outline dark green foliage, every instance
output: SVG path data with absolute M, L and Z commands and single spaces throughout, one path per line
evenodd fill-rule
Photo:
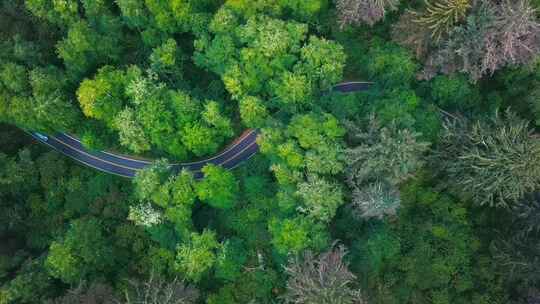
M 478 106 L 480 102 L 480 93 L 477 87 L 469 83 L 467 79 L 462 75 L 442 76 L 438 76 L 433 79 L 430 86 L 431 88 L 431 98 L 437 105 L 446 110 L 454 111 L 457 110 L 462 111 L 472 109 Z
M 540 143 L 538 138 L 534 137 L 527 121 L 518 117 L 513 113 L 508 111 L 503 115 L 497 112 L 494 116 L 472 123 L 464 119 L 451 121 L 447 123 L 438 148 L 436 160 L 438 164 L 451 178 L 450 182 L 456 185 L 459 189 L 458 191 L 473 199 L 478 205 L 499 206 L 509 206 L 521 199 L 523 195 L 538 188 L 540 184 Z
M 76 287 L 69 290 L 67 292 L 64 296 L 57 298 L 53 300 L 46 301 L 45 304 L 64 304 L 85 303 L 106 304 L 110 304 L 117 303 L 118 300 L 116 298 L 111 287 L 103 284 L 95 283 L 88 287 L 82 283 Z
M 371 231 L 357 243 L 355 251 L 358 251 L 357 260 L 366 279 L 366 290 L 380 303 L 506 303 L 501 296 L 502 291 L 497 276 L 492 272 L 495 265 L 491 263 L 482 248 L 482 243 L 474 234 L 472 225 L 466 208 L 451 197 L 438 193 L 421 181 L 415 180 L 402 187 L 402 202 L 398 221 L 384 224 L 383 229 Z
M 114 254 L 111 250 L 111 245 L 108 241 L 102 229 L 102 225 L 97 219 L 92 218 L 85 220 L 77 220 L 73 222 L 65 237 L 62 241 L 52 243 L 50 249 L 45 265 L 50 274 L 54 277 L 58 278 L 67 283 L 75 283 L 81 279 L 89 277 L 94 278 L 98 275 L 103 275 L 110 271 L 115 262 L 114 259 Z
M 475 1 L 459 0 L 407 1 L 383 0 L 0 0 L 0 122 L 47 134 L 67 132 L 80 138 L 86 147 L 155 159 L 174 158 L 174 162 L 190 162 L 212 156 L 246 128 L 258 128 L 260 153 L 231 171 L 210 164 L 197 172 L 174 172 L 165 159 L 138 173 L 133 182 L 89 169 L 32 141 L 31 137 L 0 123 L 0 304 L 69 303 L 167 303 L 248 304 L 300 303 L 528 304 L 538 302 L 540 286 L 538 219 L 538 134 L 522 120 L 540 121 L 538 50 L 538 1 Z M 336 82 L 372 81 L 369 91 L 352 93 L 331 92 Z M 481 122 L 443 126 L 442 119 L 464 115 Z M 488 118 L 489 113 L 510 107 L 517 114 Z M 343 248 L 328 246 L 338 240 L 352 250 L 346 257 Z M 485 208 L 474 203 L 506 205 L 512 208 Z M 424 156 L 434 160 L 423 165 Z M 368 123 L 373 115 L 378 123 Z

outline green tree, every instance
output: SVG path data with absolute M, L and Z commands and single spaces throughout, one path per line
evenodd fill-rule
M 77 95 L 79 103 L 84 114 L 88 117 L 101 120 L 110 125 L 113 121 L 116 115 L 121 111 L 124 104 L 124 97 L 125 73 L 110 66 L 101 67 L 93 79 L 86 79 L 82 81 L 77 91 Z
M 528 122 L 507 111 L 504 115 L 497 113 L 491 117 L 474 122 L 470 122 L 462 119 L 447 122 L 438 147 L 436 160 L 438 165 L 448 176 L 451 182 L 462 192 L 473 199 L 478 205 L 499 206 L 509 206 L 522 198 L 524 194 L 537 188 L 540 184 L 540 141 L 533 136 Z
M 169 39 L 158 47 L 154 48 L 150 57 L 150 61 L 152 69 L 158 73 L 172 78 L 176 80 L 182 80 L 183 60 L 184 60 L 182 52 L 178 47 L 177 42 L 173 39 Z
M 331 85 L 341 79 L 345 58 L 342 47 L 333 42 L 311 36 L 307 42 L 307 25 L 294 22 L 288 22 L 264 16 L 250 17 L 243 21 L 227 8 L 222 8 L 215 16 L 210 25 L 211 37 L 204 36 L 195 42 L 196 52 L 193 58 L 198 65 L 207 68 L 221 76 L 226 88 L 234 99 L 241 100 L 249 96 L 259 98 L 267 103 L 263 104 L 270 110 L 281 109 L 292 112 L 311 107 L 314 100 L 314 94 L 330 88 Z M 227 31 L 226 28 L 235 30 Z
M 111 19 L 107 24 L 107 28 L 102 32 L 98 31 L 85 21 L 78 21 L 70 26 L 67 37 L 57 43 L 57 50 L 59 57 L 63 60 L 68 73 L 72 78 L 77 79 L 102 64 L 115 63 L 120 59 L 120 55 L 122 51 L 120 40 L 121 31 L 119 22 L 115 19 Z
M 68 26 L 76 21 L 80 20 L 79 11 L 79 7 L 78 2 L 76 2 L 65 0 L 25 0 L 25 4 L 27 9 L 34 15 L 47 21 L 61 26 Z
M 374 298 L 385 303 L 411 303 L 419 299 L 429 299 L 434 303 L 465 303 L 469 302 L 484 303 L 506 303 L 501 279 L 493 270 L 495 266 L 493 260 L 483 249 L 483 244 L 473 229 L 472 216 L 463 203 L 457 202 L 449 195 L 437 192 L 425 175 L 422 179 L 411 180 L 401 187 L 402 201 L 397 221 L 389 222 L 366 231 L 365 236 L 357 240 L 354 250 L 357 254 L 353 264 L 366 278 L 364 290 L 371 290 Z M 377 290 L 376 286 L 384 283 L 386 287 Z
M 248 127 L 253 128 L 261 127 L 263 126 L 268 115 L 268 111 L 262 101 L 256 97 L 249 96 L 242 99 L 239 104 L 240 111 L 240 115 L 243 123 Z
M 225 169 L 216 165 L 208 164 L 202 170 L 204 175 L 204 179 L 196 185 L 197 196 L 203 201 L 208 203 L 211 206 L 216 208 L 225 209 L 232 208 L 237 201 L 238 198 L 239 186 L 233 174 Z
M 58 278 L 67 283 L 75 283 L 88 277 L 94 277 L 112 272 L 116 257 L 111 244 L 103 229 L 103 224 L 95 218 L 74 220 L 70 228 L 66 234 L 64 240 L 52 243 L 45 264 L 45 266 L 52 276 Z
M 127 107 L 124 110 L 120 111 L 114 119 L 113 122 L 114 127 L 118 130 L 119 136 L 120 144 L 126 147 L 133 152 L 138 153 L 149 151 L 151 147 L 149 139 L 146 136 L 143 128 L 136 119 L 135 114 L 131 108 Z
M 234 238 L 228 240 L 223 243 L 221 249 L 218 254 L 216 259 L 215 270 L 215 276 L 222 280 L 229 281 L 233 281 L 242 275 L 244 263 L 246 262 L 247 258 L 247 251 L 241 239 Z
M 284 256 L 290 253 L 296 254 L 306 249 L 320 250 L 327 245 L 329 237 L 325 228 L 322 224 L 317 223 L 303 216 L 299 216 L 289 219 L 282 219 L 282 220 L 275 218 L 270 221 L 268 225 L 268 229 L 272 237 L 271 241 L 276 251 Z
M 328 222 L 332 220 L 336 212 L 337 208 L 341 206 L 344 202 L 342 191 L 338 184 L 334 184 L 320 177 L 314 175 L 310 175 L 306 182 L 299 183 L 296 194 L 302 198 L 303 206 L 298 207 L 299 210 L 308 214 L 308 216 L 323 222 Z
M 176 270 L 184 275 L 188 279 L 195 282 L 199 282 L 206 273 L 213 267 L 216 261 L 217 250 L 222 246 L 217 242 L 215 233 L 209 230 L 204 230 L 201 234 L 195 233 L 191 233 L 189 240 L 179 246 L 178 245 L 175 267 Z
M 406 129 L 400 129 L 394 122 L 387 126 L 382 126 L 374 116 L 371 116 L 366 126 L 367 131 L 352 123 L 347 124 L 350 130 L 350 136 L 354 143 L 358 143 L 360 145 L 346 149 L 347 175 L 347 179 L 350 187 L 356 187 L 369 180 L 386 180 L 395 185 L 407 179 L 424 164 L 423 155 L 427 150 L 430 144 L 419 140 L 419 134 Z
M 135 185 L 135 193 L 138 199 L 143 200 L 149 200 L 156 201 L 159 196 L 160 186 L 165 183 L 168 178 L 170 174 L 170 166 L 166 160 L 159 160 L 152 165 L 147 168 L 138 172 L 133 181 Z

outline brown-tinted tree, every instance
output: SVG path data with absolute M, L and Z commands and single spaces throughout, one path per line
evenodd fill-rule
M 191 286 L 185 285 L 181 280 L 175 279 L 170 282 L 152 275 L 145 281 L 129 280 L 131 288 L 125 292 L 124 301 L 121 303 L 130 304 L 193 304 L 198 299 L 199 295 L 198 291 Z
M 513 2 L 505 0 L 499 4 L 489 1 L 478 1 L 465 22 L 450 31 L 446 40 L 427 57 L 424 70 L 420 76 L 427 79 L 432 78 L 438 71 L 447 74 L 457 72 L 464 72 L 468 74 L 471 80 L 475 81 L 506 66 L 517 65 L 526 65 L 532 63 L 540 52 L 540 25 L 535 10 L 527 0 L 521 0 Z
M 388 11 L 396 10 L 400 0 L 337 0 L 336 5 L 339 16 L 339 21 L 342 27 L 346 25 L 356 25 L 361 23 L 365 23 L 369 25 L 372 25 L 383 18 Z
M 46 301 L 45 304 L 115 304 L 120 303 L 114 294 L 113 290 L 110 286 L 99 283 L 92 283 L 89 287 L 84 281 L 77 286 L 73 288 L 69 289 L 65 295 L 55 299 Z
M 289 265 L 284 268 L 289 277 L 287 284 L 287 288 L 283 298 L 286 303 L 303 304 L 309 304 L 313 303 L 324 304 L 361 304 L 365 303 L 359 289 L 355 289 L 353 285 L 356 277 L 348 268 L 348 264 L 343 260 L 347 252 L 344 246 L 336 246 L 330 250 L 316 257 L 309 251 L 304 254 L 302 259 L 296 258 L 290 260 Z

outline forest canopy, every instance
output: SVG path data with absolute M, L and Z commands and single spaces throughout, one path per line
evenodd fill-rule
M 187 304 L 451 304 L 538 304 L 540 298 L 540 0 L 0 0 L 0 304 L 64 303 Z M 93 169 L 31 139 L 30 132 L 39 132 L 42 144 L 60 134 L 80 139 L 85 151 L 101 151 L 146 162 L 131 180 Z M 258 152 L 230 166 L 196 161 L 217 158 L 247 137 L 252 134 L 252 145 Z M 364 90 L 352 90 L 346 83 L 362 82 Z M 192 164 L 178 171 L 175 163 Z M 347 90 L 333 89 L 341 82 Z

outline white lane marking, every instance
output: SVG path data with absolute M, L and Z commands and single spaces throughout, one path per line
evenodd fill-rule
M 102 172 L 115 175 L 126 178 L 132 178 L 131 176 L 118 173 L 109 171 L 106 170 L 95 166 L 85 161 L 68 154 L 65 153 L 59 150 L 55 147 L 48 143 L 43 141 L 39 141 L 49 146 L 54 150 L 64 155 L 69 157 L 74 160 L 84 164 L 84 165 Z M 55 140 L 57 140 L 56 137 Z
M 243 134 L 238 138 L 235 139 L 236 142 L 237 143 L 226 148 L 220 153 L 210 158 L 203 160 L 194 162 L 182 163 L 174 163 L 170 165 L 174 166 L 184 166 L 203 163 L 206 163 L 212 160 L 220 157 L 230 151 L 243 141 L 246 138 L 252 134 L 257 131 L 254 128 Z M 100 152 L 122 159 L 145 164 L 151 164 L 155 162 L 153 161 L 139 160 L 123 156 L 105 151 L 100 151 Z M 66 136 L 82 144 L 80 140 L 65 133 L 61 133 Z M 133 167 L 129 169 L 134 169 Z M 134 170 L 139 170 L 138 168 Z
M 100 161 L 104 163 L 108 163 L 108 164 L 126 169 L 137 171 L 142 170 L 137 168 L 128 167 L 118 164 L 107 161 L 90 154 L 84 151 L 78 149 L 62 141 L 55 137 L 53 137 L 55 140 L 64 145 L 87 156 Z

